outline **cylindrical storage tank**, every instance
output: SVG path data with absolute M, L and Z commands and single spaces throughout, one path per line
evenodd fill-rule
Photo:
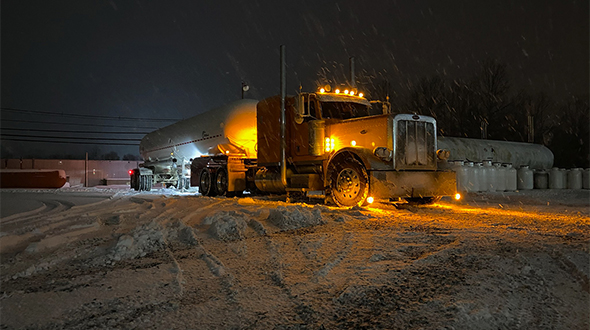
M 517 186 L 518 190 L 529 190 L 533 189 L 534 185 L 533 176 L 533 172 L 529 167 L 528 165 L 522 165 L 517 172 Z
M 487 182 L 485 174 L 485 170 L 483 164 L 484 163 L 478 162 L 474 164 L 475 172 L 477 177 L 478 183 L 478 192 L 486 192 Z
M 497 177 L 496 172 L 496 168 L 492 165 L 492 161 L 490 160 L 484 160 L 483 163 L 486 179 L 486 184 L 485 191 L 491 192 L 495 192 L 496 190 L 497 183 L 496 182 Z
M 505 183 L 506 191 L 516 191 L 517 189 L 517 170 L 509 163 L 505 164 L 502 165 L 505 169 L 505 179 L 506 179 Z
M 465 166 L 464 161 L 455 161 L 453 165 L 453 169 L 456 173 L 457 186 L 457 190 L 460 192 L 464 192 L 468 191 L 468 183 L 469 179 L 468 174 L 468 168 Z
M 576 168 L 569 170 L 567 174 L 567 188 L 570 189 L 582 189 L 582 169 L 580 168 Z
M 583 178 L 583 189 L 590 189 L 590 168 L 585 168 L 587 169 L 584 169 L 582 174 Z
M 537 189 L 547 189 L 548 187 L 548 173 L 544 170 L 538 170 L 534 172 L 534 188 Z
M 450 151 L 450 159 L 471 159 L 475 160 L 490 159 L 495 162 L 512 163 L 515 168 L 519 168 L 522 165 L 527 165 L 531 168 L 542 169 L 553 167 L 554 155 L 547 147 L 537 144 L 517 142 L 475 139 L 450 137 L 437 137 L 437 149 L 445 149 Z
M 475 167 L 473 162 L 467 162 L 466 165 L 468 176 L 468 182 L 466 187 L 468 192 L 477 192 L 479 189 L 479 182 Z
M 565 188 L 565 184 L 564 180 L 563 173 L 559 168 L 555 167 L 549 171 L 549 177 L 548 188 L 551 189 L 563 189 Z
M 501 163 L 497 162 L 491 164 L 496 168 L 496 181 L 495 179 L 496 187 L 496 191 L 502 192 L 506 190 L 506 172 L 505 168 L 503 168 Z
M 207 155 L 219 145 L 231 146 L 243 153 L 249 158 L 257 158 L 256 150 L 257 118 L 256 106 L 258 102 L 254 100 L 243 99 L 178 122 L 162 128 L 145 135 L 140 144 L 140 153 L 146 162 L 156 162 L 175 158 L 188 160 L 203 155 Z

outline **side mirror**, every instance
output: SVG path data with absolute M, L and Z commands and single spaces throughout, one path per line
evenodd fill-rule
M 304 96 L 301 94 L 299 94 L 296 101 L 295 108 L 295 112 L 294 119 L 297 124 L 302 124 L 304 120 L 305 113 L 305 109 Z

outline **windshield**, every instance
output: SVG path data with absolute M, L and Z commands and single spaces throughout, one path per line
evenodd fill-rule
M 369 114 L 369 107 L 363 104 L 352 102 L 320 102 L 321 106 L 322 116 L 324 120 L 329 118 L 336 119 L 347 119 L 368 116 Z

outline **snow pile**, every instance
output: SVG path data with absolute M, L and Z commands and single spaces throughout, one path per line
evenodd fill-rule
M 122 235 L 113 249 L 110 256 L 111 259 L 117 261 L 125 259 L 132 259 L 145 256 L 151 253 L 165 249 L 167 246 L 174 247 L 194 246 L 200 244 L 194 234 L 193 229 L 179 222 L 174 223 L 165 228 L 153 220 L 151 223 L 140 226 L 128 234 Z
M 165 245 L 164 237 L 161 226 L 155 222 L 150 223 L 136 228 L 132 233 L 123 235 L 119 239 L 117 244 L 114 248 L 111 256 L 113 260 L 131 259 L 139 257 L 143 257 L 149 253 L 163 249 Z
M 234 211 L 221 211 L 205 218 L 202 223 L 211 225 L 208 232 L 214 237 L 222 241 L 232 241 L 244 239 L 247 226 L 247 219 L 245 214 Z
M 325 224 L 326 222 L 319 208 L 315 207 L 311 210 L 308 208 L 297 205 L 295 206 L 279 206 L 275 209 L 271 209 L 267 221 L 283 230 L 289 230 Z

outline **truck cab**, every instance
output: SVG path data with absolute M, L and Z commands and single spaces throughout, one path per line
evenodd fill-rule
M 455 172 L 439 170 L 437 165 L 444 153 L 437 153 L 436 122 L 432 117 L 404 114 L 395 116 L 388 113 L 372 115 L 369 101 L 352 89 L 341 91 L 337 89 L 330 93 L 323 89 L 316 93 L 303 93 L 285 99 L 286 125 L 287 185 L 280 185 L 276 174 L 281 162 L 280 128 L 275 124 L 280 122 L 279 97 L 273 97 L 263 100 L 257 105 L 258 143 L 258 165 L 261 169 L 255 179 L 256 185 L 260 190 L 304 194 L 321 191 L 328 202 L 341 206 L 363 205 L 372 200 L 390 200 L 402 198 L 412 202 L 427 203 L 436 201 L 439 196 L 455 194 Z

